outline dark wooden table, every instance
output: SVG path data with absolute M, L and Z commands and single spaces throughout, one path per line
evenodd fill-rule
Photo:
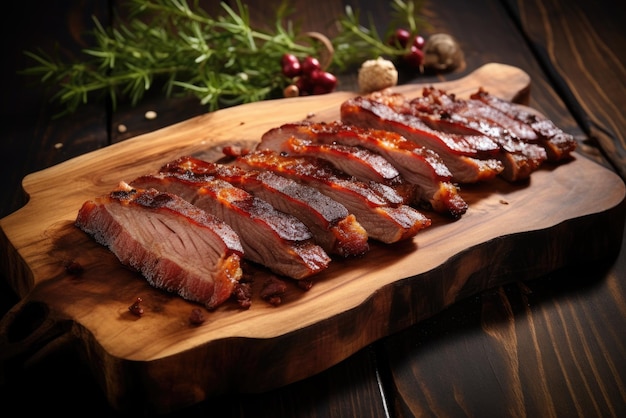
M 593 263 L 573 259 L 568 267 L 532 281 L 514 281 L 509 285 L 484 291 L 406 330 L 376 342 L 323 373 L 269 393 L 219 396 L 171 416 L 339 416 L 451 416 L 502 417 L 506 416 L 589 417 L 626 416 L 626 250 L 622 247 Z M 447 32 L 460 39 L 468 65 L 463 71 L 441 76 L 447 79 L 460 77 L 486 63 L 499 62 L 520 67 L 532 77 L 531 104 L 579 140 L 579 152 L 626 177 L 626 35 L 624 6 L 615 1 L 553 0 L 544 1 L 484 0 L 426 1 L 424 11 L 432 32 Z M 56 41 L 71 55 L 85 47 L 84 31 L 92 28 L 91 14 L 107 19 L 108 2 L 10 2 L 5 5 L 3 32 L 1 155 L 1 218 L 17 210 L 27 201 L 19 184 L 24 176 L 101 147 L 207 112 L 193 99 L 164 99 L 155 93 L 136 107 L 122 105 L 113 113 L 103 103 L 91 102 L 69 117 L 55 120 L 50 117 L 58 111 L 38 84 L 15 73 L 28 64 L 21 50 L 52 47 Z M 107 403 L 95 381 L 77 359 L 75 345 L 70 341 L 56 344 L 24 366 L 20 377 L 0 385 L 2 417 L 43 413 L 70 416 L 117 416 Z M 294 2 L 304 29 L 328 32 L 327 22 L 344 8 L 340 1 Z M 365 15 L 371 11 L 382 26 L 391 12 L 386 2 L 356 0 L 349 3 Z M 248 1 L 255 21 L 273 19 L 273 1 Z M 0 293 L 0 310 L 4 314 L 20 299 L 3 278 Z M 341 89 L 355 89 L 354 75 L 342 75 Z M 147 110 L 155 110 L 159 118 L 149 121 L 143 116 Z M 122 134 L 115 128 L 122 122 L 128 129 Z

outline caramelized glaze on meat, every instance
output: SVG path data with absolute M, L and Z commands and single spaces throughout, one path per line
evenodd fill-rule
M 430 225 L 430 220 L 421 213 L 407 205 L 402 204 L 400 198 L 392 193 L 382 193 L 344 173 L 337 170 L 329 164 L 322 160 L 308 157 L 290 157 L 267 150 L 257 150 L 237 159 L 236 164 L 241 167 L 260 170 L 267 170 L 275 173 L 304 183 L 316 188 L 321 192 L 343 204 L 365 229 L 369 237 L 388 243 L 395 242 L 413 237 L 418 231 Z
M 229 225 L 238 233 L 245 252 L 246 259 L 265 266 L 275 273 L 295 279 L 300 279 L 311 276 L 325 270 L 331 259 L 324 250 L 313 241 L 313 236 L 307 227 L 295 217 L 279 211 L 267 202 L 223 180 L 206 178 L 200 180 L 176 173 L 158 173 L 139 177 L 130 184 L 136 187 L 152 188 L 177 195 L 209 213 L 221 219 Z
M 452 175 L 439 156 L 435 152 L 408 140 L 399 134 L 388 131 L 362 128 L 337 121 L 329 123 L 303 122 L 285 124 L 266 132 L 257 148 L 273 150 L 279 152 L 290 148 L 290 144 L 284 145 L 295 137 L 314 143 L 332 146 L 339 144 L 346 146 L 364 148 L 385 159 L 399 171 L 403 181 L 415 186 L 412 190 L 416 201 L 421 206 L 425 203 L 438 212 L 457 218 L 466 212 L 468 205 L 459 194 L 457 187 L 450 182 Z
M 79 210 L 75 223 L 77 227 L 94 237 L 97 242 L 109 248 L 122 263 L 138 270 L 152 286 L 177 294 L 188 300 L 200 303 L 211 309 L 217 307 L 229 298 L 242 274 L 240 266 L 243 249 L 238 236 L 233 229 L 222 221 L 173 194 L 159 192 L 153 189 L 145 190 L 133 188 L 122 182 L 120 188 L 107 195 L 85 202 Z
M 197 178 L 200 182 L 208 177 L 215 177 L 229 182 L 266 201 L 279 210 L 297 217 L 308 227 L 317 243 L 329 253 L 345 257 L 359 256 L 369 251 L 368 236 L 364 228 L 359 224 L 354 215 L 349 213 L 345 206 L 314 188 L 285 177 L 277 175 L 269 171 L 248 170 L 231 165 L 218 164 L 184 156 L 163 166 L 160 171 L 166 173 L 177 173 L 190 179 Z

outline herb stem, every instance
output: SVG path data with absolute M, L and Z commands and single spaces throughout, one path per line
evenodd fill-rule
M 80 63 L 68 63 L 44 53 L 25 52 L 36 63 L 22 74 L 39 76 L 42 83 L 49 84 L 56 92 L 52 97 L 67 106 L 64 113 L 70 113 L 96 93 L 108 95 L 115 106 L 120 96 L 130 100 L 131 104 L 137 104 L 158 78 L 165 81 L 164 90 L 168 96 L 179 92 L 195 95 L 212 110 L 222 107 L 281 96 L 284 88 L 294 81 L 281 74 L 281 58 L 286 52 L 301 57 L 319 55 L 324 46 L 296 31 L 288 20 L 286 3 L 278 9 L 273 31 L 265 31 L 252 27 L 247 6 L 240 0 L 232 7 L 222 1 L 222 15 L 211 16 L 199 7 L 196 1 L 180 0 L 125 0 L 130 14 L 112 27 L 105 27 L 95 18 L 93 32 L 95 44 L 83 50 L 84 58 Z M 345 14 L 338 21 L 341 32 L 331 41 L 334 51 L 329 69 L 341 70 L 354 63 L 382 55 L 395 56 L 405 52 L 381 40 L 374 27 L 366 28 L 360 24 L 358 15 L 348 6 Z M 412 28 L 416 28 L 418 7 L 410 0 L 391 0 L 396 16 Z

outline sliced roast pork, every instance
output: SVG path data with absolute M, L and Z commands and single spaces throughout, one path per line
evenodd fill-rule
M 152 175 L 146 175 L 138 178 L 131 183 L 134 187 L 152 188 L 177 195 L 205 211 L 223 220 L 238 233 L 245 252 L 244 258 L 264 266 L 278 274 L 298 280 L 310 277 L 326 269 L 331 259 L 324 250 L 314 242 L 311 233 L 305 225 L 295 217 L 276 210 L 272 205 L 225 181 L 218 179 L 210 179 L 200 180 L 175 173 L 159 173 Z
M 452 174 L 454 181 L 462 183 L 472 183 L 494 179 L 504 168 L 501 162 L 495 158 L 500 149 L 498 145 L 490 139 L 484 136 L 457 135 L 444 133 L 431 129 L 420 119 L 413 115 L 399 112 L 389 105 L 394 101 L 389 99 L 389 94 L 380 93 L 349 99 L 340 105 L 341 119 L 344 123 L 366 128 L 391 131 L 399 134 L 418 145 L 432 150 L 439 155 Z
M 462 100 L 439 89 L 428 87 L 423 89 L 423 96 L 408 102 L 402 109 L 420 118 L 433 129 L 455 134 L 468 135 L 485 135 L 499 145 L 500 151 L 496 157 L 503 163 L 504 169 L 499 175 L 508 181 L 519 181 L 527 178 L 547 160 L 546 150 L 532 141 L 518 137 L 513 131 L 502 125 L 504 119 L 510 119 L 496 109 L 492 108 L 477 100 Z
M 391 243 L 407 239 L 416 235 L 418 231 L 430 225 L 431 221 L 420 212 L 407 205 L 398 202 L 398 196 L 390 200 L 388 191 L 381 193 L 370 186 L 339 170 L 324 160 L 315 158 L 286 156 L 269 150 L 257 150 L 236 159 L 235 165 L 250 169 L 271 171 L 277 174 L 299 181 L 316 188 L 322 193 L 343 204 L 349 212 L 355 215 L 357 220 L 365 229 L 369 237 L 385 243 Z
M 140 272 L 152 286 L 177 294 L 185 299 L 203 304 L 210 309 L 216 308 L 231 296 L 242 275 L 240 265 L 243 249 L 238 236 L 233 229 L 222 221 L 173 194 L 159 192 L 153 189 L 147 190 L 136 189 L 122 182 L 119 188 L 107 195 L 85 202 L 79 210 L 75 223 L 80 229 L 92 236 L 99 243 L 109 248 L 122 264 L 130 266 Z
M 345 206 L 323 194 L 316 189 L 268 171 L 247 170 L 231 165 L 213 163 L 188 156 L 184 156 L 163 166 L 160 171 L 180 174 L 199 179 L 215 177 L 229 182 L 266 201 L 279 210 L 297 217 L 308 227 L 317 243 L 328 253 L 344 257 L 361 256 L 369 250 L 368 235 L 364 228 L 359 224 L 354 215 L 349 213 Z
M 291 137 L 280 143 L 280 146 L 272 150 L 286 155 L 315 157 L 327 161 L 339 170 L 353 176 L 358 180 L 375 185 L 382 184 L 392 188 L 404 199 L 403 203 L 410 204 L 415 201 L 417 189 L 414 185 L 405 181 L 398 171 L 390 162 L 380 155 L 362 147 L 339 144 L 326 144 L 314 143 L 309 140 Z M 260 147 L 257 149 L 269 149 Z
M 286 124 L 266 132 L 257 148 L 279 151 L 283 150 L 289 151 L 291 138 L 299 138 L 316 143 L 334 147 L 338 144 L 367 149 L 388 161 L 391 165 L 397 169 L 404 181 L 417 186 L 416 197 L 421 203 L 425 203 L 437 212 L 450 215 L 456 219 L 466 212 L 468 205 L 459 194 L 456 186 L 451 183 L 452 174 L 439 156 L 433 151 L 418 145 L 397 133 L 388 131 L 362 128 L 337 121 L 329 123 L 304 121 Z
M 273 150 L 279 152 L 283 152 L 287 154 L 318 157 L 328 161 L 340 170 L 352 175 L 366 182 L 378 182 L 393 186 L 397 185 L 402 186 L 404 181 L 399 172 L 390 162 L 380 155 L 358 146 L 347 145 L 334 143 L 329 144 L 315 143 L 308 140 L 302 139 L 292 136 L 281 143 L 279 148 Z M 263 142 L 258 149 L 269 149 L 263 147 Z
M 567 159 L 576 148 L 577 143 L 573 136 L 566 133 L 556 126 L 552 121 L 541 115 L 531 111 L 521 106 L 491 95 L 485 89 L 480 89 L 469 97 L 472 99 L 477 100 L 488 105 L 502 113 L 507 118 L 501 118 L 500 123 L 521 138 L 531 141 L 536 140 L 546 151 L 548 160 L 553 162 Z

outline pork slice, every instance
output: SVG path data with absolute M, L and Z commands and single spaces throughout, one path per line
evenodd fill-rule
M 276 152 L 281 152 L 294 155 L 318 157 L 328 161 L 340 170 L 366 182 L 372 181 L 392 185 L 404 183 L 399 171 L 387 160 L 380 155 L 358 145 L 350 145 L 334 143 L 315 143 L 308 139 L 303 139 L 295 136 L 291 136 L 280 142 L 277 147 L 268 147 L 262 142 L 256 149 L 269 149 Z
M 221 219 L 233 228 L 240 237 L 246 259 L 264 266 L 277 274 L 298 280 L 310 277 L 326 269 L 331 260 L 325 251 L 315 243 L 309 229 L 295 217 L 279 211 L 265 201 L 255 197 L 246 191 L 220 179 L 205 179 L 200 181 L 175 173 L 158 173 L 139 177 L 130 184 L 136 187 L 151 188 L 175 194 L 207 212 Z
M 264 198 L 279 210 L 293 215 L 297 217 L 308 226 L 319 245 L 330 253 L 346 258 L 360 256 L 369 251 L 369 235 L 353 214 L 349 213 L 345 206 L 320 192 L 315 188 L 298 183 L 291 179 L 279 176 L 271 172 L 260 172 L 256 175 L 243 178 L 245 185 L 241 185 L 252 193 Z M 321 216 L 332 214 L 335 216 Z
M 453 94 L 449 94 L 442 90 L 431 87 L 423 89 L 423 98 L 427 100 L 421 103 L 428 103 L 423 110 L 429 111 L 433 110 L 439 113 L 447 113 L 446 117 L 453 122 L 469 125 L 471 132 L 478 131 L 486 134 L 492 138 L 502 147 L 501 137 L 509 136 L 514 138 L 513 142 L 536 143 L 539 139 L 530 126 L 512 119 L 499 110 L 477 99 L 460 99 Z M 515 151 L 515 145 L 510 138 L 506 138 L 509 147 L 508 151 Z M 415 99 L 412 103 L 416 103 L 422 99 Z
M 441 131 L 467 135 L 485 135 L 499 145 L 500 150 L 496 157 L 502 162 L 504 169 L 499 175 L 507 180 L 512 182 L 526 179 L 548 159 L 544 148 L 528 140 L 523 140 L 501 124 L 502 114 L 495 109 L 491 108 L 476 100 L 462 100 L 453 95 L 432 87 L 423 89 L 423 96 L 410 101 L 410 107 L 414 114 L 430 126 Z
M 452 133 L 443 132 L 431 128 L 413 114 L 414 106 L 404 95 L 397 93 L 388 93 L 383 91 L 372 93 L 366 96 L 358 97 L 354 99 L 356 102 L 363 101 L 367 107 L 372 105 L 364 102 L 370 102 L 385 105 L 381 108 L 375 106 L 371 109 L 384 116 L 388 112 L 395 113 L 398 121 L 406 123 L 411 127 L 415 134 L 419 134 L 427 142 L 442 148 L 449 152 L 477 158 L 489 158 L 498 153 L 500 146 L 493 140 L 481 134 L 473 135 L 459 135 Z M 391 101 L 388 96 L 394 96 Z
M 345 101 L 341 106 L 341 118 L 342 122 L 364 128 L 391 131 L 399 134 L 418 145 L 432 150 L 438 154 L 451 173 L 453 181 L 461 183 L 471 183 L 490 180 L 496 177 L 504 168 L 501 162 L 492 157 L 499 151 L 499 147 L 491 140 L 483 136 L 455 135 L 441 133 L 430 128 L 416 116 L 397 112 L 386 104 L 367 97 L 361 96 Z
M 369 237 L 385 243 L 391 243 L 407 239 L 416 235 L 418 231 L 430 225 L 431 220 L 410 206 L 390 201 L 366 184 L 338 170 L 323 160 L 309 157 L 299 157 L 287 156 L 267 150 L 257 150 L 238 158 L 235 162 L 236 166 L 257 170 L 267 170 L 303 183 L 315 188 L 332 199 L 341 202 L 365 229 Z
M 264 149 L 283 150 L 285 142 L 291 141 L 294 137 L 315 143 L 333 146 L 338 144 L 367 149 L 383 158 L 398 170 L 403 180 L 417 187 L 412 191 L 420 206 L 425 204 L 437 212 L 457 218 L 466 212 L 468 205 L 458 193 L 458 188 L 451 183 L 452 174 L 437 153 L 424 147 L 420 146 L 396 133 L 388 131 L 362 128 L 338 121 L 327 123 L 305 121 L 286 124 L 268 131 L 264 134 L 257 148 Z
M 500 120 L 503 126 L 515 133 L 522 139 L 528 138 L 528 141 L 536 140 L 546 151 L 548 160 L 554 162 L 564 160 L 570 157 L 572 152 L 577 148 L 577 143 L 573 136 L 566 133 L 555 125 L 551 120 L 535 112 L 532 112 L 524 107 L 497 97 L 490 94 L 485 90 L 481 88 L 477 92 L 470 95 L 471 99 L 479 101 L 495 109 L 505 115 Z
M 397 169 L 384 157 L 365 148 L 358 146 L 333 143 L 329 144 L 316 143 L 306 139 L 302 139 L 292 136 L 283 141 L 279 147 L 270 150 L 288 155 L 320 158 L 327 161 L 339 170 L 348 174 L 363 182 L 373 184 L 375 188 L 380 184 L 393 188 L 403 199 L 403 203 L 410 204 L 416 200 L 417 188 L 402 177 Z
M 184 156 L 163 166 L 161 172 L 177 173 L 193 178 L 215 177 L 229 182 L 268 202 L 278 210 L 293 215 L 302 221 L 310 230 L 316 242 L 330 254 L 346 257 L 360 256 L 369 251 L 368 234 L 353 215 L 340 203 L 323 194 L 314 188 L 275 174 L 269 171 L 247 170 L 231 165 L 213 163 L 188 156 Z
M 240 265 L 243 249 L 239 237 L 232 228 L 220 220 L 173 194 L 159 192 L 153 189 L 145 190 L 133 188 L 121 182 L 119 188 L 106 195 L 85 202 L 80 209 L 75 222 L 76 226 L 94 238 L 98 243 L 107 247 L 122 263 L 138 270 L 153 287 L 177 294 L 187 300 L 203 304 L 210 309 L 216 308 L 230 297 L 242 275 Z

